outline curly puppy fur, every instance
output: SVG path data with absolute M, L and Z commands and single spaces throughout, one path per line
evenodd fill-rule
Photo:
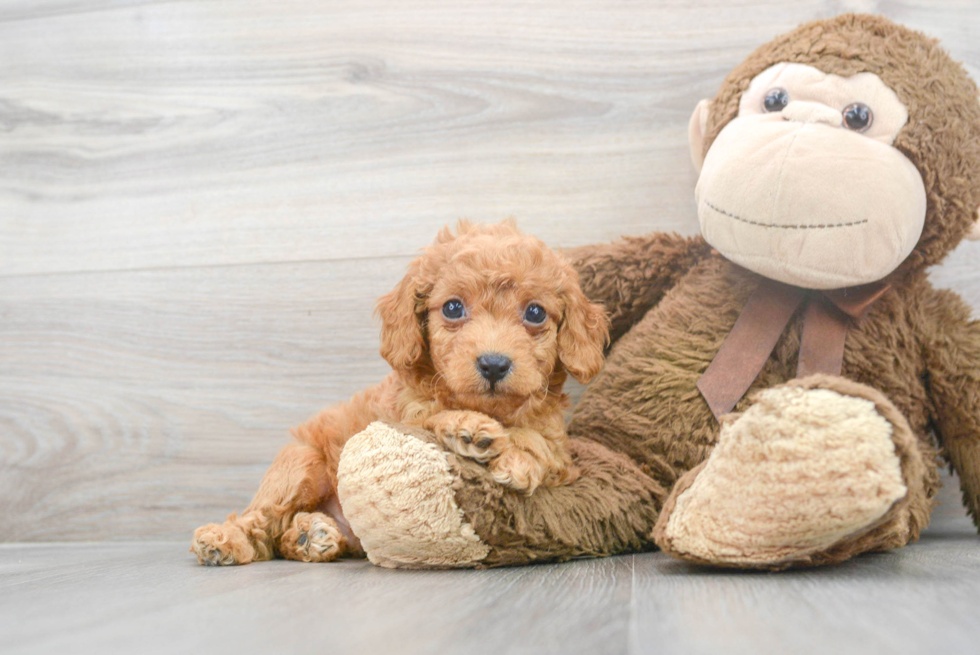
M 195 530 L 191 548 L 203 565 L 243 564 L 277 556 L 304 561 L 328 561 L 343 555 L 362 555 L 361 547 L 344 519 L 335 497 L 337 466 L 345 441 L 377 419 L 425 427 L 454 452 L 487 464 L 496 482 L 530 493 L 540 486 L 556 486 L 572 481 L 578 474 L 565 447 L 567 439 L 562 411 L 568 404 L 562 388 L 568 374 L 585 383 L 601 370 L 609 323 L 601 307 L 586 300 L 570 262 L 534 237 L 520 233 L 512 222 L 477 226 L 461 220 L 455 233 L 444 227 L 433 244 L 411 263 L 406 275 L 393 291 L 379 299 L 376 311 L 382 321 L 381 352 L 394 371 L 379 384 L 356 395 L 349 402 L 326 409 L 293 431 L 296 441 L 282 450 L 268 470 L 252 503 L 240 516 L 232 514 L 223 524 L 209 524 Z M 506 358 L 507 368 L 502 377 L 481 372 L 480 357 L 488 355 Z M 544 321 L 528 320 L 526 312 L 532 304 L 544 310 Z M 443 307 L 451 301 L 458 312 L 443 313 Z M 531 319 L 542 318 L 536 309 Z

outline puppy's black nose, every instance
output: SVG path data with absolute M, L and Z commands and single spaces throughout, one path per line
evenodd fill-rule
M 511 360 L 506 356 L 496 353 L 481 354 L 477 359 L 477 366 L 482 376 L 492 384 L 496 383 L 506 377 L 510 371 L 512 366 Z

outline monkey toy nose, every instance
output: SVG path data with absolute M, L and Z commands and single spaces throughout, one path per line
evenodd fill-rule
M 512 361 L 506 356 L 496 353 L 488 353 L 482 355 L 477 358 L 477 367 L 483 377 L 493 384 L 507 376 L 511 369 L 512 365 Z
M 822 123 L 833 126 L 840 126 L 842 122 L 842 116 L 841 112 L 823 104 L 809 101 L 791 101 L 783 108 L 781 115 L 784 120 L 806 123 Z

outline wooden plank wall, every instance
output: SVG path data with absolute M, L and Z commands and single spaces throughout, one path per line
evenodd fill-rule
M 413 253 L 443 225 L 460 217 L 494 221 L 510 216 L 555 246 L 572 246 L 658 229 L 694 233 L 693 174 L 686 147 L 686 119 L 699 98 L 712 96 L 724 74 L 759 44 L 805 20 L 852 10 L 878 11 L 938 37 L 977 77 L 980 69 L 980 13 L 975 0 L 683 0 L 609 2 L 601 0 L 497 0 L 493 2 L 250 0 L 6 0 L 0 3 L 0 540 L 184 539 L 196 525 L 243 506 L 292 424 L 384 376 L 371 304 L 397 281 Z M 963 246 L 935 277 L 980 307 L 979 247 Z

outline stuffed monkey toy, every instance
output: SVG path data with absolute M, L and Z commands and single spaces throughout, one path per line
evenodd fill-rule
M 484 466 L 446 452 L 425 432 L 376 423 L 347 443 L 340 465 L 338 494 L 344 513 L 372 561 L 383 566 L 430 567 L 494 566 L 659 548 L 679 558 L 708 565 L 772 569 L 840 562 L 857 554 L 900 547 L 916 539 L 928 521 L 944 462 L 957 471 L 968 511 L 976 522 L 980 508 L 980 325 L 957 294 L 931 287 L 926 271 L 966 238 L 976 235 L 980 188 L 980 104 L 976 85 L 934 40 L 878 16 L 848 15 L 804 25 L 758 49 L 728 75 L 714 100 L 700 102 L 689 124 L 692 158 L 701 173 L 695 190 L 701 237 L 657 233 L 570 251 L 585 292 L 611 312 L 613 342 L 605 368 L 586 391 L 569 426 L 572 454 L 583 474 L 571 484 L 524 495 L 495 484 Z

